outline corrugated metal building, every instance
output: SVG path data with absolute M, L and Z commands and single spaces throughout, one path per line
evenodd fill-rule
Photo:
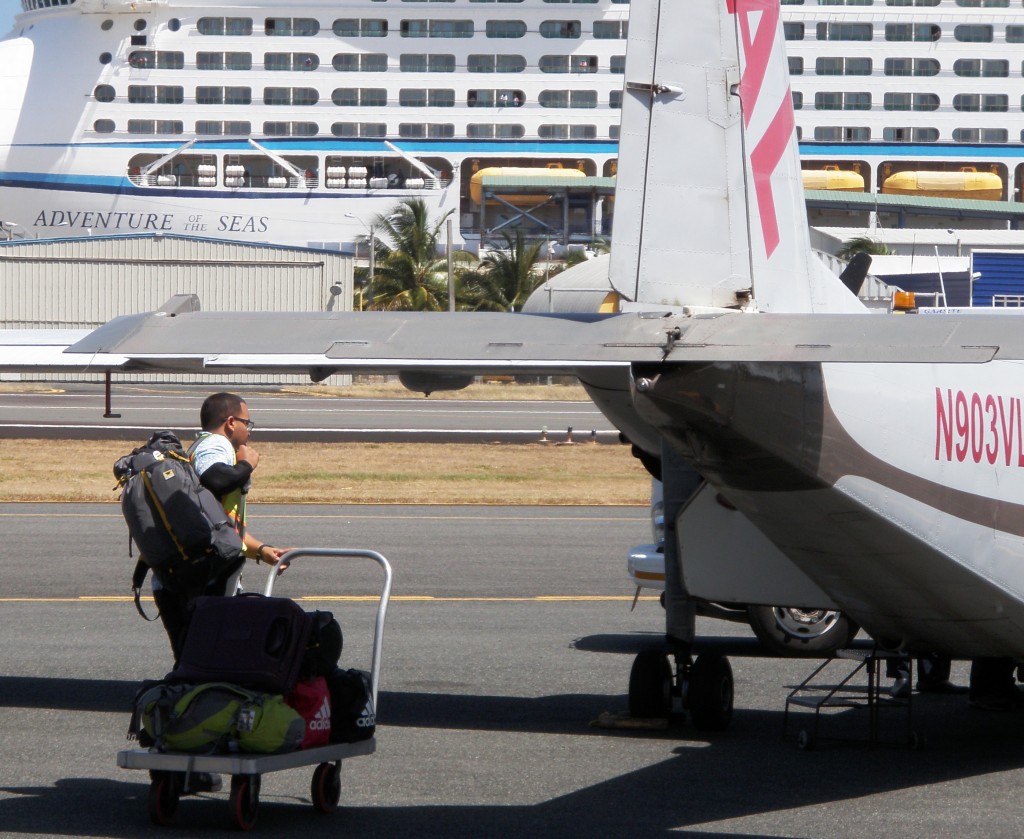
M 0 243 L 0 328 L 95 328 L 120 315 L 153 311 L 177 293 L 197 293 L 205 311 L 294 311 L 351 310 L 353 295 L 353 260 L 335 251 L 244 243 L 179 236 L 143 234 L 79 239 L 21 240 Z M 210 382 L 210 376 L 118 376 L 119 381 Z M 239 376 L 233 380 L 247 383 L 308 381 L 299 377 Z M 93 381 L 96 376 L 82 375 L 75 380 Z

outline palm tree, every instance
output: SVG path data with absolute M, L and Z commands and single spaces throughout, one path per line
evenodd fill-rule
M 543 242 L 527 243 L 521 230 L 516 230 L 514 239 L 508 232 L 502 232 L 507 248 L 489 252 L 481 261 L 480 269 L 463 276 L 466 302 L 469 307 L 478 310 L 501 311 L 517 311 L 542 280 L 536 269 Z
M 433 223 L 429 219 L 428 207 L 421 198 L 409 198 L 400 202 L 390 214 L 377 216 L 373 224 L 375 235 L 375 268 L 373 298 L 369 303 L 370 308 L 392 310 L 421 310 L 438 311 L 447 309 L 447 259 L 438 255 L 442 229 L 452 210 Z M 454 260 L 464 263 L 475 259 L 467 251 L 455 251 Z
M 872 255 L 887 255 L 892 254 L 890 250 L 885 244 L 874 239 L 868 236 L 858 236 L 845 241 L 836 255 L 838 258 L 849 261 L 855 254 L 862 252 Z

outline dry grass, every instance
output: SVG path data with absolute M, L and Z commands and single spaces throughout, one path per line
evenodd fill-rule
M 626 446 L 583 444 L 572 445 L 336 444 L 267 443 L 258 446 L 261 457 L 251 498 L 252 502 L 401 503 L 473 504 L 646 505 L 649 499 L 649 477 Z M 96 441 L 0 440 L 0 501 L 115 501 L 111 464 L 132 447 L 121 441 Z

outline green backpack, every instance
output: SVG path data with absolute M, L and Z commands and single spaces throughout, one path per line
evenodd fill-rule
M 210 683 L 197 686 L 157 683 L 141 691 L 136 701 L 132 730 L 138 732 L 141 743 L 155 746 L 160 751 L 173 751 L 209 753 L 239 751 L 270 754 L 296 750 L 305 736 L 305 721 L 297 712 L 285 704 L 281 696 L 250 691 L 228 683 Z

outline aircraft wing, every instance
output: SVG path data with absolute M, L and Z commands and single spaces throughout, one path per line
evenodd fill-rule
M 537 315 L 490 313 L 330 312 L 252 313 L 191 311 L 175 314 L 161 312 L 117 318 L 70 346 L 64 356 L 87 357 L 94 369 L 218 372 L 228 369 L 273 372 L 308 372 L 315 381 L 336 372 L 395 372 L 419 370 L 477 375 L 487 373 L 578 374 L 590 369 L 627 368 L 633 365 L 723 362 L 904 362 L 983 363 L 998 358 L 1022 358 L 1024 342 L 1011 320 L 998 317 L 924 317 L 877 315 L 749 315 L 738 313 L 691 316 L 659 312 L 596 316 Z

